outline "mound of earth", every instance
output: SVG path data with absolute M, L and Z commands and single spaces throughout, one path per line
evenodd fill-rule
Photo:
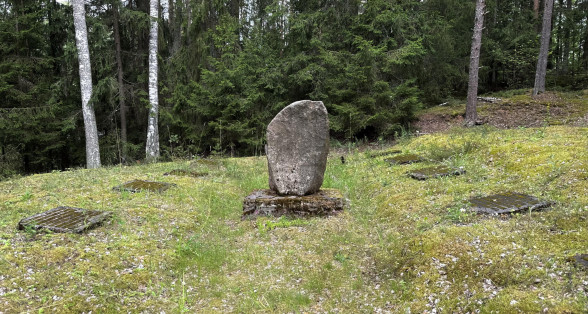
M 588 99 L 585 95 L 574 98 L 563 97 L 557 93 L 545 93 L 535 97 L 522 95 L 492 103 L 478 101 L 477 107 L 479 119 L 485 124 L 504 129 L 523 127 L 540 127 L 550 125 L 559 125 L 564 124 L 584 127 L 588 126 Z M 412 126 L 421 134 L 425 134 L 445 131 L 452 127 L 464 125 L 465 105 L 460 106 L 440 107 L 431 108 L 423 112 Z

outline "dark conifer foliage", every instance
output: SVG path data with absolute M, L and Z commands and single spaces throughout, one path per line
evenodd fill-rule
M 397 0 L 343 0 L 169 0 L 160 2 L 158 63 L 159 67 L 159 133 L 162 159 L 217 153 L 239 156 L 263 153 L 265 128 L 273 116 L 288 103 L 304 99 L 322 100 L 329 110 L 332 136 L 339 140 L 389 138 L 404 131 L 418 108 L 440 104 L 449 98 L 465 98 L 475 4 L 474 0 Z M 56 0 L 0 0 L 0 164 L 0 177 L 21 173 L 39 172 L 83 166 L 85 162 L 84 135 L 81 113 L 79 83 L 71 7 Z M 149 101 L 148 90 L 149 0 L 89 0 L 86 9 L 94 89 L 92 99 L 97 120 L 102 164 L 130 163 L 144 158 Z M 532 88 L 538 56 L 542 13 L 535 10 L 535 0 L 487 0 L 479 72 L 479 93 L 507 89 Z M 588 0 L 555 0 L 552 33 L 546 80 L 547 88 L 585 88 L 588 84 Z

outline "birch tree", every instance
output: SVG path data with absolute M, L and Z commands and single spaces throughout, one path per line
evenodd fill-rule
M 477 0 L 476 3 L 475 19 L 470 58 L 469 75 L 466 111 L 466 120 L 465 122 L 466 126 L 474 126 L 477 121 L 477 98 L 478 82 L 479 62 L 481 46 L 481 42 L 484 18 L 485 0 Z
M 156 161 L 160 155 L 159 143 L 158 120 L 158 63 L 157 59 L 158 41 L 158 0 L 150 0 L 150 22 L 149 59 L 149 99 L 151 104 L 148 121 L 146 148 L 146 160 L 149 162 Z
M 80 82 L 82 102 L 82 110 L 84 122 L 86 146 L 86 160 L 87 168 L 98 168 L 101 166 L 100 157 L 97 127 L 94 109 L 92 104 L 90 104 L 90 100 L 92 93 L 92 82 L 90 58 L 89 52 L 84 2 L 83 0 L 72 0 L 76 45 L 78 53 Z
M 547 65 L 547 60 L 549 49 L 550 38 L 551 32 L 551 22 L 553 7 L 553 0 L 545 0 L 545 5 L 544 9 L 542 30 L 541 39 L 541 43 L 536 72 L 533 93 L 533 97 L 541 93 L 545 92 L 545 80 Z

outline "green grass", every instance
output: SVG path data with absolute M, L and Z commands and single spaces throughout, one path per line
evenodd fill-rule
M 418 313 L 442 308 L 446 312 L 521 312 L 579 313 L 588 308 L 588 271 L 575 266 L 570 257 L 588 251 L 588 128 L 554 127 L 499 130 L 488 127 L 453 129 L 446 133 L 404 139 L 395 149 L 424 156 L 427 162 L 391 167 L 382 157 L 370 158 L 356 147 L 347 150 L 344 165 L 334 153 L 328 164 L 323 187 L 341 189 L 351 206 L 336 217 L 304 219 L 261 218 L 256 221 L 241 220 L 242 200 L 254 189 L 267 188 L 267 172 L 264 158 L 220 159 L 218 163 L 180 162 L 39 174 L 0 182 L 0 308 L 6 312 L 89 312 L 243 312 L 373 312 L 380 310 Z M 19 231 L 15 228 L 20 219 L 61 205 L 113 211 L 114 217 L 101 226 L 82 235 Z M 517 191 L 557 202 L 550 210 L 493 218 L 467 212 L 467 199 L 505 191 Z M 438 164 L 465 167 L 466 175 L 421 181 L 410 179 L 406 174 L 409 170 Z M 134 179 L 152 180 L 178 184 L 163 193 L 146 192 L 134 193 L 112 191 L 112 187 Z M 210 173 L 207 177 L 163 176 L 165 172 L 179 168 Z

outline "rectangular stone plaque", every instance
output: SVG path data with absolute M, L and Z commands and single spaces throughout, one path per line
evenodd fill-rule
M 430 167 L 418 169 L 408 173 L 409 176 L 415 179 L 420 180 L 426 180 L 426 179 L 442 177 L 447 176 L 455 176 L 464 174 L 465 170 L 461 168 L 451 168 L 444 166 L 433 166 L 435 167 Z
M 60 206 L 51 210 L 28 217 L 21 220 L 18 224 L 18 229 L 23 230 L 27 228 L 31 228 L 36 230 L 41 229 L 47 229 L 56 232 L 65 232 L 80 233 L 97 225 L 111 215 L 111 212 L 106 212 L 69 207 Z
M 144 190 L 159 192 L 162 192 L 166 190 L 175 185 L 170 183 L 141 180 L 132 180 L 121 185 L 114 187 L 113 190 L 118 191 L 127 191 L 135 193 Z
M 379 157 L 395 155 L 403 152 L 400 150 L 385 150 L 383 151 L 376 151 L 368 153 L 368 157 L 373 158 Z
M 279 195 L 273 190 L 267 189 L 265 190 L 256 190 L 244 199 L 243 208 L 243 219 L 250 218 L 254 218 L 258 216 L 275 216 L 277 217 L 285 215 L 300 217 L 319 216 L 326 216 L 335 214 L 343 210 L 345 202 L 343 197 L 340 191 L 335 189 L 322 189 L 315 193 L 310 195 L 300 196 L 283 196 Z
M 552 202 L 545 201 L 541 201 L 536 198 L 535 197 L 523 194 L 511 192 L 492 195 L 486 197 L 470 199 L 469 201 L 472 205 L 471 209 L 477 212 L 481 212 L 491 214 L 503 214 L 514 213 L 519 211 L 543 209 L 550 206 Z
M 174 175 L 175 176 L 184 176 L 199 177 L 206 176 L 209 174 L 206 172 L 199 172 L 181 169 L 176 169 L 172 170 L 170 172 L 164 173 L 164 176 Z
M 420 156 L 413 154 L 403 154 L 405 155 L 400 155 L 388 158 L 385 159 L 385 161 L 390 163 L 392 165 L 398 165 L 409 164 L 413 163 L 422 162 L 423 160 Z

